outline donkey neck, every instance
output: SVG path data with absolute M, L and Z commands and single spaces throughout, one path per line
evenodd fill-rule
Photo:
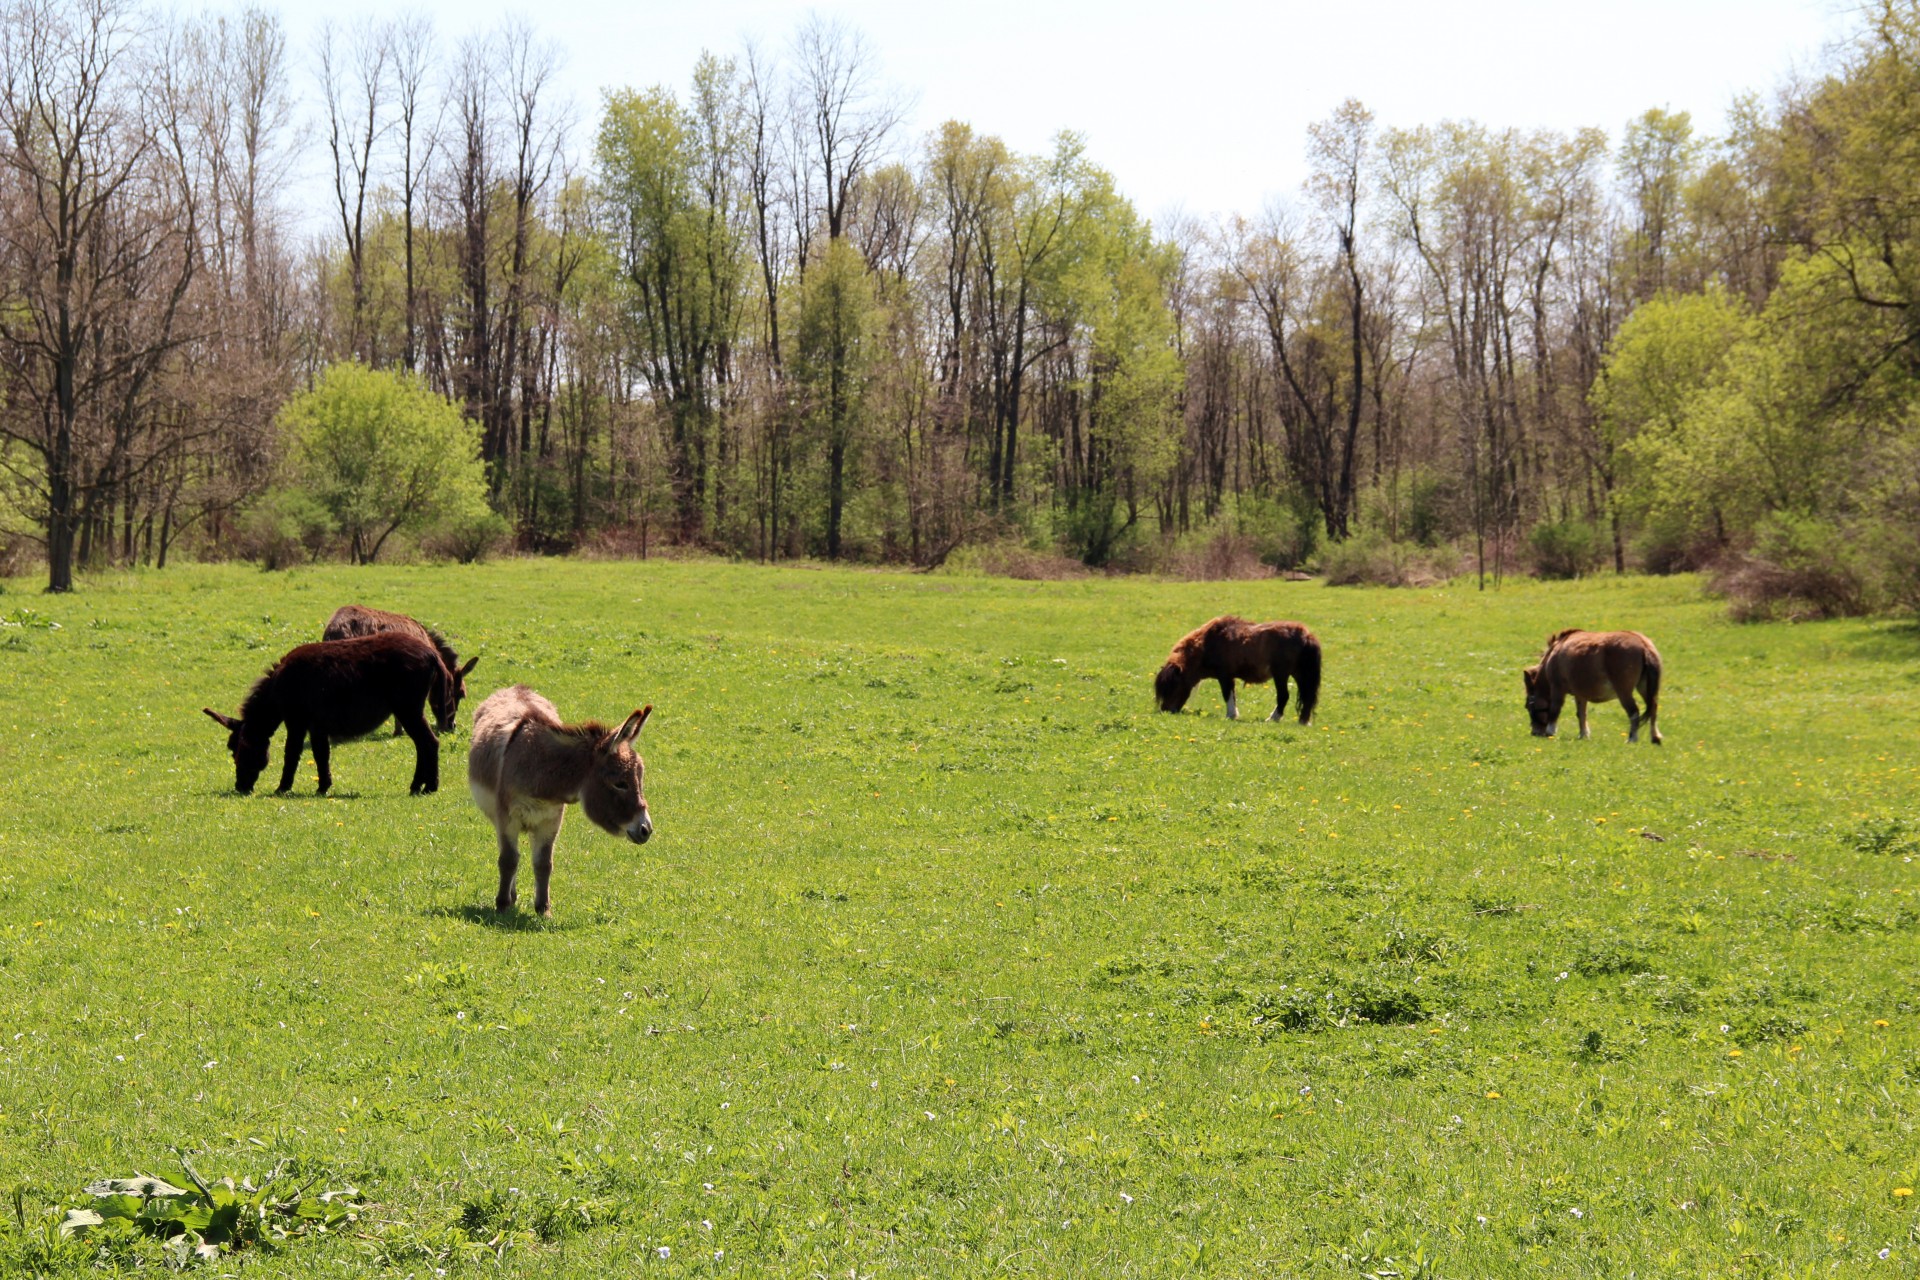
M 598 724 L 589 722 L 576 725 L 549 725 L 541 727 L 527 758 L 528 769 L 525 781 L 529 791 L 540 799 L 565 803 L 577 803 L 593 770 L 596 747 L 607 731 Z
M 271 737 L 286 718 L 282 702 L 282 692 L 278 687 L 281 670 L 277 667 L 254 683 L 239 708 L 239 717 L 246 729 L 263 737 Z

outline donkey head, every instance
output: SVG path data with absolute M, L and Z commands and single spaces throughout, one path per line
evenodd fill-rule
M 449 664 L 453 690 L 453 699 L 456 711 L 459 703 L 467 697 L 467 690 L 465 678 L 475 667 L 479 659 L 477 655 L 456 668 Z
M 1558 709 L 1551 698 L 1547 681 L 1542 672 L 1541 666 L 1537 665 L 1522 670 L 1526 694 L 1526 705 L 1531 722 L 1533 737 L 1554 737 L 1557 727 Z
M 447 666 L 447 698 L 434 700 L 434 728 L 443 733 L 453 733 L 453 721 L 461 710 L 461 702 L 467 698 L 467 673 L 480 665 L 480 656 L 476 655 L 464 662 L 455 662 L 455 653 L 443 645 L 439 657 Z
M 611 834 L 623 834 L 636 843 L 644 843 L 654 831 L 642 789 L 644 762 L 630 746 L 652 711 L 650 704 L 635 712 L 618 728 L 599 740 L 594 746 L 592 768 L 581 790 L 581 805 L 590 820 Z
M 1154 683 L 1155 694 L 1160 708 L 1163 712 L 1178 712 L 1183 708 L 1191 693 L 1194 684 L 1187 679 L 1185 670 L 1176 663 L 1168 662 L 1157 673 Z
M 447 674 L 447 680 L 434 680 L 429 684 L 427 706 L 432 715 L 435 730 L 442 734 L 451 733 L 454 728 L 461 687 L 458 676 L 454 674 L 451 668 L 443 667 Z
M 223 715 L 209 708 L 203 708 L 203 712 L 221 726 L 229 731 L 227 747 L 235 762 L 236 776 L 235 789 L 242 794 L 249 794 L 268 763 L 270 738 L 253 739 L 248 736 L 244 723 L 239 719 Z

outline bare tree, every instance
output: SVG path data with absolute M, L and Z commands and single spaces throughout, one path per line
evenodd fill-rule
M 395 123 L 400 133 L 399 195 L 401 204 L 404 269 L 404 332 L 402 360 L 408 371 L 417 371 L 419 361 L 418 340 L 419 289 L 416 277 L 416 247 L 417 215 L 439 129 L 440 117 L 428 120 L 427 83 L 434 52 L 434 37 L 430 20 L 419 14 L 411 14 L 400 20 L 395 28 L 393 54 L 397 117 Z
M 330 22 L 322 25 L 319 46 L 320 73 L 327 114 L 327 141 L 333 169 L 334 192 L 350 275 L 350 307 L 348 348 L 362 359 L 372 360 L 366 317 L 365 226 L 373 180 L 373 151 L 390 126 L 388 101 L 391 53 L 396 38 L 392 24 L 363 21 L 342 39 Z
M 155 371 L 177 341 L 175 322 L 195 268 L 195 210 L 177 152 L 162 140 L 178 128 L 141 55 L 143 33 L 120 0 L 84 0 L 70 4 L 17 0 L 0 18 L 0 174 L 0 401 L 0 434 L 26 451 L 27 467 L 9 450 L 4 462 L 37 498 L 48 551 L 50 591 L 71 590 L 77 535 L 91 508 L 146 463 L 131 452 Z
M 557 46 L 537 40 L 532 26 L 523 20 L 509 23 L 498 42 L 500 88 L 510 114 L 513 172 L 505 177 L 512 200 L 512 224 L 502 332 L 503 350 L 499 368 L 501 386 L 494 405 L 501 414 L 497 438 L 514 457 L 529 452 L 536 403 L 537 345 L 529 331 L 530 292 L 534 270 L 532 237 L 537 219 L 537 206 L 546 191 L 559 157 L 564 134 L 564 119 L 544 99 L 561 64 Z
M 491 425 L 497 422 L 491 318 L 491 253 L 490 200 L 493 171 L 493 94 L 489 70 L 490 42 L 470 38 L 461 44 L 448 93 L 454 129 L 444 177 L 455 225 L 449 228 L 456 243 L 457 270 L 462 296 L 456 312 L 457 352 L 449 351 L 447 359 L 452 390 L 469 418 L 486 424 L 482 447 L 496 490 L 502 479 L 502 444 Z
M 853 189 L 879 158 L 889 135 L 905 115 L 905 104 L 878 87 L 876 58 L 863 36 L 846 25 L 814 14 L 804 22 L 794 41 L 796 113 L 805 150 L 807 203 L 821 214 L 828 237 L 837 240 L 844 234 Z M 799 228 L 803 236 L 814 231 L 811 226 Z

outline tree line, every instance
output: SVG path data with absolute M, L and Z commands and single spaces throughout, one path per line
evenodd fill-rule
M 1252 216 L 1150 223 L 1071 131 L 1030 155 L 956 120 L 918 137 L 859 33 L 813 17 L 782 44 L 701 57 L 685 88 L 616 89 L 581 120 L 558 98 L 558 54 L 526 23 L 450 44 L 417 18 L 331 27 L 299 58 L 270 13 L 173 20 L 126 0 L 6 0 L 0 97 L 0 515 L 43 547 L 54 590 L 80 565 L 164 563 L 169 553 L 377 557 L 398 536 L 461 557 L 508 539 L 527 549 L 694 547 L 769 560 L 806 556 L 936 566 L 962 547 L 1019 542 L 1093 566 L 1154 567 L 1169 547 L 1216 541 L 1280 567 L 1452 547 L 1480 574 L 1709 567 L 1825 610 L 1906 600 L 1920 529 L 1914 464 L 1920 231 L 1910 141 L 1920 130 L 1920 2 L 1881 0 L 1825 74 L 1735 104 L 1724 138 L 1699 137 L 1686 114 L 1651 109 L 1609 137 L 1451 122 L 1391 128 L 1349 100 L 1307 131 L 1308 178 L 1297 198 Z M 328 231 L 301 240 L 286 191 L 295 164 L 328 174 Z M 1845 582 L 1814 581 L 1839 556 Z

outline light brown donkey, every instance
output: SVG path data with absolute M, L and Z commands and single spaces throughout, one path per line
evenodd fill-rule
M 504 913 L 515 904 L 520 832 L 534 840 L 535 910 L 551 917 L 550 883 L 554 844 L 568 803 L 579 802 L 592 822 L 612 834 L 624 834 L 634 843 L 644 843 L 654 831 L 642 789 L 644 764 L 630 746 L 652 711 L 650 704 L 632 713 L 617 730 L 593 721 L 564 725 L 552 703 L 534 691 L 518 685 L 491 693 L 476 710 L 469 760 L 469 784 L 476 805 L 494 824 L 498 838 L 499 886 L 495 906 Z
M 1656 723 L 1663 661 L 1653 643 L 1641 633 L 1628 631 L 1596 632 L 1568 629 L 1551 637 L 1540 662 L 1524 670 L 1526 701 L 1534 736 L 1553 737 L 1567 696 L 1574 696 L 1581 739 L 1590 738 L 1587 704 L 1618 699 L 1629 717 L 1629 742 L 1637 742 L 1641 725 L 1646 725 L 1653 745 L 1663 744 Z M 1644 715 L 1637 709 L 1634 693 L 1642 694 L 1647 705 Z

